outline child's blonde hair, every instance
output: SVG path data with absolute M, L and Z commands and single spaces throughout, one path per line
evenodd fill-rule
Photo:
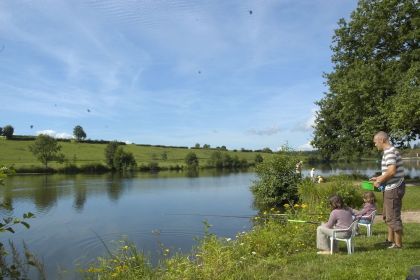
M 363 195 L 363 199 L 370 203 L 374 203 L 375 201 L 375 196 L 373 192 L 371 191 L 367 191 L 369 192 L 365 192 Z

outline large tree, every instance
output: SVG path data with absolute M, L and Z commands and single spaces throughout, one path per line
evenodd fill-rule
M 73 132 L 74 137 L 79 141 L 86 138 L 87 135 L 86 134 L 82 127 L 79 125 L 78 125 L 74 127 Z
M 35 140 L 33 144 L 29 146 L 30 150 L 37 159 L 43 163 L 46 170 L 48 167 L 48 162 L 53 161 L 64 162 L 64 154 L 60 153 L 61 149 L 61 145 L 58 144 L 57 140 L 50 136 L 46 135 L 40 134 Z
M 9 125 L 7 125 L 3 127 L 2 131 L 2 135 L 6 137 L 7 139 L 11 139 L 14 133 L 14 129 L 13 126 Z
M 420 14 L 417 0 L 360 0 L 357 9 L 352 13 L 349 22 L 341 18 L 333 36 L 332 51 L 333 72 L 325 74 L 326 82 L 329 90 L 320 101 L 316 102 L 319 107 L 316 118 L 314 136 L 312 143 L 314 147 L 318 148 L 325 159 L 335 159 L 340 158 L 355 159 L 373 148 L 372 139 L 374 133 L 380 130 L 388 131 L 394 143 L 399 144 L 414 139 L 420 135 L 420 50 L 419 46 L 420 30 Z

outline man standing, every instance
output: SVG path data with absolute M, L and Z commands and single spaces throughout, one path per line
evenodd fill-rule
M 381 165 L 382 175 L 377 177 L 373 177 L 369 180 L 374 181 L 374 186 L 377 187 L 384 186 L 383 201 L 383 218 L 387 225 L 388 231 L 387 243 L 389 243 L 389 249 L 397 249 L 402 247 L 402 241 L 403 227 L 401 217 L 402 198 L 403 198 L 405 192 L 404 173 L 402 161 L 399 151 L 391 145 L 388 134 L 382 131 L 381 131 L 375 134 L 373 141 L 378 150 L 383 151 L 383 155 Z
M 310 177 L 312 182 L 313 182 L 317 181 L 315 179 L 315 168 L 312 168 L 310 172 Z

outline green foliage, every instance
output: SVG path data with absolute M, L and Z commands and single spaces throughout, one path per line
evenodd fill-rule
M 185 159 L 185 163 L 188 169 L 189 168 L 197 168 L 199 165 L 199 160 L 197 156 L 194 152 L 190 152 L 186 155 Z
M 254 161 L 257 165 L 258 164 L 264 161 L 263 157 L 259 154 L 256 154 L 255 157 Z
M 114 169 L 114 157 L 119 144 L 117 141 L 113 141 L 108 143 L 105 149 L 105 160 L 107 165 L 112 169 Z
M 245 159 L 241 159 L 236 155 L 231 156 L 229 153 L 225 152 L 221 152 L 220 150 L 216 150 L 211 153 L 210 157 L 207 161 L 207 166 L 210 167 L 214 167 L 218 169 L 232 169 L 245 168 L 249 166 L 248 161 Z
M 372 140 L 373 134 L 380 130 L 389 132 L 394 142 L 401 144 L 411 139 L 415 139 L 420 133 L 420 114 L 419 63 L 419 48 L 418 35 L 419 21 L 418 2 L 413 0 L 393 1 L 367 0 L 360 0 L 357 8 L 352 14 L 348 23 L 343 18 L 339 22 L 332 43 L 334 71 L 325 75 L 329 90 L 321 100 L 317 102 L 319 109 L 316 116 L 313 146 L 319 149 L 324 159 L 358 159 L 363 155 L 371 151 L 373 147 Z
M 41 134 L 36 139 L 32 145 L 29 145 L 29 149 L 36 158 L 44 165 L 47 170 L 49 161 L 54 161 L 63 162 L 65 157 L 64 158 L 64 154 L 60 153 L 61 148 L 61 144 L 58 144 L 57 140 L 50 136 Z
M 353 181 L 349 180 L 347 176 L 337 176 L 334 178 L 330 178 L 329 182 L 320 184 L 314 183 L 309 179 L 305 179 L 299 184 L 298 189 L 299 196 L 301 201 L 307 204 L 309 208 L 320 205 L 327 210 L 331 210 L 327 200 L 334 194 L 340 195 L 343 199 L 344 203 L 348 206 L 354 208 L 360 208 L 363 202 L 362 195 L 362 191 L 359 186 L 354 184 Z
M 125 152 L 123 148 L 115 141 L 108 143 L 105 149 L 105 159 L 107 164 L 112 170 L 121 171 L 133 170 L 137 165 L 137 163 L 135 159 L 133 154 L 130 152 Z
M 6 137 L 7 139 L 11 139 L 13 135 L 14 131 L 14 130 L 13 126 L 9 125 L 7 125 L 3 127 L 2 131 L 2 135 Z
M 165 161 L 168 159 L 168 152 L 164 151 L 161 155 L 161 159 Z
M 76 125 L 78 126 L 75 126 L 73 130 L 73 134 L 74 136 L 77 140 L 78 141 L 85 139 L 87 136 L 85 132 L 81 126 L 80 125 Z
M 257 181 L 253 182 L 251 189 L 254 195 L 255 201 L 255 205 L 259 208 L 265 209 L 273 207 L 279 207 L 285 203 L 292 203 L 297 200 L 298 189 L 297 186 L 301 179 L 300 175 L 295 172 L 295 165 L 298 160 L 294 157 L 278 155 L 261 163 L 256 166 L 256 173 L 258 177 Z

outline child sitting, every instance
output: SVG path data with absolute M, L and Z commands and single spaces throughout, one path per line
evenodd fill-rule
M 345 229 L 349 228 L 353 221 L 352 213 L 351 208 L 346 207 L 341 197 L 337 195 L 333 195 L 329 200 L 332 210 L 329 219 L 327 223 L 323 224 L 317 228 L 317 247 L 320 251 L 316 252 L 319 254 L 330 254 L 330 247 L 329 237 L 333 235 L 333 229 Z M 352 233 L 350 232 L 342 232 L 338 233 L 338 237 L 345 238 L 349 236 Z M 337 249 L 337 244 L 333 246 Z
M 360 219 L 358 223 L 363 223 L 368 224 L 372 221 L 370 216 L 372 212 L 376 210 L 375 200 L 375 196 L 373 192 L 372 191 L 368 191 L 363 194 L 363 198 L 364 204 L 362 209 L 360 211 L 352 209 L 352 212 L 355 217 L 355 219 Z

